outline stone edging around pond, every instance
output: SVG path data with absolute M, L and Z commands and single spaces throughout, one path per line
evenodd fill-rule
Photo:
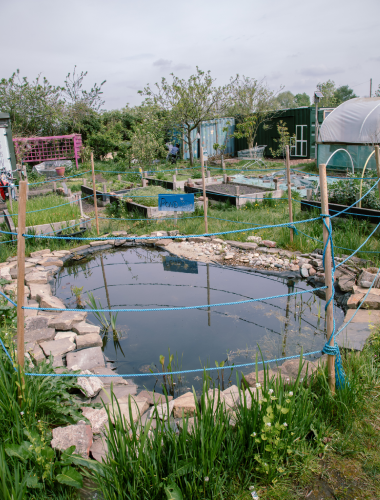
M 55 312 L 32 310 L 25 310 L 25 349 L 27 361 L 38 363 L 52 355 L 54 368 L 57 373 L 73 371 L 98 375 L 98 377 L 79 377 L 77 382 L 89 403 L 109 403 L 109 390 L 112 382 L 114 394 L 127 421 L 130 419 L 128 399 L 133 397 L 132 416 L 134 421 L 140 420 L 143 425 L 152 414 L 153 397 L 158 404 L 154 408 L 157 418 L 164 418 L 173 413 L 177 427 L 181 427 L 182 413 L 193 418 L 195 407 L 193 393 L 187 393 L 169 402 L 168 409 L 162 395 L 146 391 L 137 394 L 138 387 L 131 379 L 125 380 L 121 377 L 105 378 L 101 376 L 113 374 L 112 364 L 105 360 L 101 347 L 100 327 L 86 322 L 87 312 L 80 309 L 74 312 Z M 260 237 L 248 237 L 254 241 L 243 243 L 207 237 L 184 237 L 179 239 L 149 240 L 137 240 L 142 244 L 164 249 L 179 257 L 218 264 L 238 265 L 282 276 L 317 279 L 323 284 L 322 262 L 320 253 L 306 254 L 278 249 L 273 241 L 262 241 Z M 25 259 L 26 272 L 25 281 L 25 303 L 32 307 L 59 308 L 65 309 L 63 302 L 51 293 L 55 275 L 67 260 L 72 259 L 79 261 L 87 255 L 108 249 L 134 245 L 132 241 L 111 239 L 104 241 L 94 241 L 71 250 L 53 251 L 46 249 L 31 253 L 30 257 Z M 82 443 L 77 451 L 85 456 L 91 451 L 93 457 L 99 460 L 104 456 L 104 443 L 101 436 L 108 421 L 105 409 L 85 407 L 82 414 L 90 421 L 91 427 L 84 422 L 77 425 L 54 429 L 52 446 L 62 449 Z M 268 369 L 269 376 L 280 376 L 285 384 L 294 381 L 298 374 L 299 359 L 285 361 L 281 366 Z M 4 287 L 4 293 L 17 290 L 17 256 L 0 265 L 0 277 L 13 282 Z M 231 411 L 231 422 L 233 423 L 233 408 L 239 404 L 239 390 L 235 385 L 218 394 L 227 411 Z M 341 273 L 337 280 L 342 291 L 358 291 L 355 284 L 357 271 L 339 268 Z M 258 383 L 262 383 L 264 371 L 260 370 L 257 381 L 255 371 L 244 377 L 251 391 L 246 390 L 247 399 L 254 397 L 261 397 Z M 317 370 L 318 362 L 305 361 L 302 374 Z M 363 286 L 367 285 L 372 275 L 367 271 L 362 271 L 360 280 Z M 154 232 L 149 236 L 178 236 L 178 231 Z M 134 236 L 122 231 L 118 231 L 106 236 Z M 380 306 L 380 290 L 375 296 Z M 365 264 L 363 260 L 356 258 L 356 263 Z M 348 300 L 360 294 L 363 287 Z M 99 435 L 98 439 L 93 440 L 93 435 Z M 356 303 L 352 300 L 348 307 Z

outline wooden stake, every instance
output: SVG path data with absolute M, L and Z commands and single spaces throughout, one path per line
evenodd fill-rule
M 332 274 L 332 260 L 331 243 L 329 240 L 329 231 L 323 224 L 323 239 L 325 251 L 324 268 L 325 273 L 326 297 L 326 302 L 328 302 L 332 296 L 333 289 Z M 321 210 L 323 215 L 329 215 L 327 181 L 325 164 L 320 164 L 319 167 L 320 187 L 321 195 Z M 332 393 L 335 394 L 335 355 L 328 355 L 328 376 L 329 386 Z M 326 314 L 326 319 L 327 339 L 331 337 L 333 330 L 333 303 L 331 300 L 327 307 Z M 326 218 L 325 220 L 328 227 L 330 227 L 331 223 L 330 219 Z M 334 345 L 334 338 L 332 337 L 329 344 L 332 348 Z
M 208 233 L 208 229 L 207 210 L 207 200 L 206 196 L 205 177 L 204 165 L 203 152 L 203 147 L 200 147 L 200 157 L 201 163 L 202 181 L 203 193 L 204 211 L 205 231 L 205 233 Z
M 18 215 L 18 232 L 17 255 L 17 337 L 17 354 L 18 364 L 20 368 L 24 368 L 24 309 L 23 309 L 25 298 L 25 237 L 22 235 L 25 233 L 26 219 L 26 208 L 27 186 L 27 181 L 20 181 L 19 186 Z
M 93 154 L 91 151 L 91 162 L 92 172 L 93 190 L 94 204 L 95 210 L 96 226 L 97 232 L 98 237 L 99 235 L 99 230 L 98 211 L 97 205 L 96 188 L 95 176 L 94 165 Z
M 377 171 L 377 175 L 380 180 L 380 157 L 379 146 L 377 145 L 375 145 L 375 158 Z M 379 198 L 380 196 L 380 181 L 378 184 Z
M 290 166 L 289 146 L 287 144 L 286 149 L 286 164 L 287 178 L 288 196 L 289 218 L 290 223 L 293 223 L 292 202 L 291 187 Z M 293 229 L 290 229 L 290 242 L 293 242 Z

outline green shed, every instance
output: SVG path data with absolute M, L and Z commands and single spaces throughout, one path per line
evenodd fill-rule
M 271 148 L 276 151 L 279 146 L 277 141 L 280 137 L 277 128 L 278 123 L 282 120 L 287 126 L 290 136 L 294 138 L 290 150 L 290 155 L 292 159 L 306 159 L 315 158 L 316 154 L 315 147 L 315 107 L 302 107 L 282 110 L 276 113 L 272 119 L 259 126 L 255 141 L 259 145 L 266 146 L 264 153 L 264 157 L 272 157 Z M 318 110 L 318 120 L 320 126 L 326 117 L 332 112 L 334 108 L 322 108 Z M 237 152 L 248 148 L 247 140 L 245 139 L 235 139 L 235 151 Z M 235 123 L 237 124 L 243 120 L 238 118 Z
M 0 170 L 4 168 L 7 170 L 16 170 L 16 160 L 12 138 L 12 134 L 10 116 L 8 113 L 4 113 L 0 112 Z

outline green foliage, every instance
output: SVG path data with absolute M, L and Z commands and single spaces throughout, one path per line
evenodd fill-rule
M 356 196 L 360 194 L 360 180 L 352 180 L 348 182 L 344 180 L 340 181 L 338 180 L 328 186 L 329 192 L 329 202 L 345 205 L 351 205 L 356 202 Z M 380 210 L 380 203 L 378 190 L 375 188 L 362 200 L 361 205 L 364 208 L 368 208 L 376 210 Z M 373 180 L 363 180 L 361 193 L 363 194 L 370 190 L 376 178 L 375 174 L 373 174 Z M 348 178 L 354 177 L 358 174 L 348 174 Z M 366 173 L 367 177 L 372 176 L 370 172 Z
M 337 105 L 339 105 L 344 102 L 350 99 L 358 97 L 354 92 L 348 85 L 344 85 L 337 88 L 334 94 L 334 98 L 335 97 L 337 101 Z
M 281 156 L 285 159 L 286 150 L 286 146 L 291 146 L 291 143 L 295 136 L 291 137 L 289 133 L 288 128 L 286 124 L 283 120 L 279 120 L 277 124 L 277 131 L 279 135 L 279 139 L 273 139 L 278 145 L 278 149 L 274 150 L 270 148 L 271 153 L 274 158 Z
M 323 93 L 324 96 L 319 103 L 319 107 L 336 107 L 348 100 L 357 97 L 352 89 L 347 85 L 343 85 L 337 88 L 334 81 L 330 80 L 326 82 L 317 84 L 317 88 Z
M 294 96 L 295 103 L 297 107 L 308 106 L 312 105 L 311 104 L 310 100 L 310 96 L 304 92 L 305 93 L 299 93 Z

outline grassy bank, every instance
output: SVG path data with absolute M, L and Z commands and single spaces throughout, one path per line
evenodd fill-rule
M 204 390 L 197 406 L 194 426 L 185 418 L 180 432 L 158 420 L 156 428 L 151 428 L 149 419 L 142 430 L 135 425 L 126 432 L 122 418 L 111 424 L 107 435 L 109 454 L 104 466 L 99 467 L 73 455 L 72 450 L 62 453 L 49 449 L 52 427 L 76 422 L 80 418 L 79 405 L 73 397 L 76 391 L 75 380 L 44 377 L 26 377 L 24 385 L 1 349 L 0 356 L 0 490 L 2 499 L 76 499 L 84 475 L 91 477 L 106 500 L 124 498 L 129 500 L 200 499 L 249 499 L 253 488 L 261 500 L 278 499 L 322 498 L 312 491 L 323 490 L 325 498 L 374 500 L 378 498 L 378 480 L 380 476 L 379 401 L 380 367 L 380 334 L 376 330 L 365 349 L 361 354 L 345 353 L 342 358 L 347 379 L 346 387 L 332 396 L 329 391 L 326 373 L 321 369 L 307 386 L 299 377 L 294 384 L 285 388 L 278 381 L 266 379 L 262 387 L 263 398 L 260 403 L 254 400 L 250 409 L 246 399 L 233 415 L 226 413 L 219 408 L 215 411 L 206 394 L 208 381 L 204 381 Z M 10 346 L 11 329 L 2 328 L 1 337 Z M 52 369 L 46 364 L 31 369 L 41 373 Z M 22 385 L 23 399 L 19 399 L 19 389 Z M 330 489 L 335 497 L 325 495 Z

